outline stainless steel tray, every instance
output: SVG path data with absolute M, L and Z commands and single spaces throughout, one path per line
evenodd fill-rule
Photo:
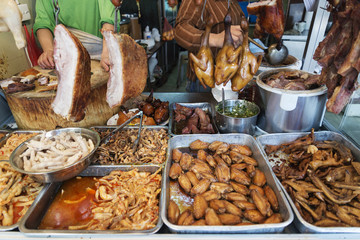
M 259 234 L 263 233 L 282 232 L 284 228 L 292 222 L 294 217 L 290 207 L 284 196 L 283 192 L 276 183 L 269 167 L 266 162 L 265 157 L 259 147 L 255 140 L 252 136 L 245 134 L 219 134 L 217 135 L 202 134 L 198 135 L 190 135 L 176 136 L 170 139 L 169 152 L 176 148 L 184 147 L 188 147 L 190 143 L 198 139 L 209 142 L 218 141 L 241 144 L 249 146 L 253 152 L 253 156 L 258 162 L 260 170 L 264 172 L 267 180 L 267 184 L 272 187 L 278 199 L 280 208 L 280 213 L 284 221 L 277 224 L 260 224 L 244 226 L 181 226 L 170 223 L 167 218 L 167 210 L 170 197 L 169 194 L 169 189 L 170 181 L 168 176 L 171 165 L 171 154 L 168 155 L 168 159 L 165 168 L 165 177 L 163 183 L 163 198 L 166 202 L 162 209 L 161 216 L 164 222 L 169 228 L 171 231 L 181 233 L 204 233 L 202 234 L 211 233 L 255 233 Z
M 273 172 L 271 171 L 274 177 L 283 190 L 295 214 L 294 224 L 300 232 L 305 233 L 360 233 L 360 227 L 318 227 L 305 221 L 297 209 L 293 202 L 291 198 Z M 257 140 L 260 145 L 263 152 L 266 157 L 266 154 L 264 149 L 265 145 L 278 145 L 284 143 L 293 141 L 300 137 L 307 135 L 309 132 L 305 133 L 283 133 L 263 135 L 258 137 Z M 330 140 L 339 142 L 350 149 L 356 161 L 360 161 L 360 150 L 345 137 L 340 134 L 334 132 L 328 131 L 322 131 L 318 132 L 315 132 L 315 140 L 318 141 Z M 268 164 L 271 168 L 273 164 L 267 161 Z
M 18 221 L 18 222 L 9 226 L 0 226 L 0 232 L 4 231 L 8 231 L 16 229 L 25 218 L 26 214 Z M 28 213 L 30 209 L 32 205 L 34 205 L 38 198 L 47 191 L 50 185 L 48 184 L 44 184 L 43 188 L 30 207 L 29 206 Z M 9 162 L 6 160 L 0 160 L 0 162 Z
M 1 144 L 1 142 L 7 135 L 10 131 L 6 130 L 0 130 L 0 144 Z M 1 136 L 3 133 L 5 135 Z
M 113 130 L 118 126 L 94 126 L 92 127 L 89 128 L 96 131 L 98 130 L 101 131 Z M 168 131 L 168 126 L 156 125 L 152 126 L 143 126 L 143 129 L 158 130 L 164 129 L 167 133 Z M 167 156 L 165 156 L 165 160 L 164 162 L 160 164 L 152 163 L 135 163 L 132 165 L 164 165 L 167 158 Z M 121 131 L 129 129 L 138 129 L 138 126 L 125 126 Z M 129 165 L 129 163 L 119 163 L 115 165 Z M 90 163 L 93 165 L 100 166 L 100 164 L 98 164 Z M 168 154 L 168 150 L 167 153 L 165 154 Z M 101 139 L 101 136 L 100 137 Z
M 194 109 L 196 108 L 200 108 L 206 112 L 209 113 L 211 119 L 210 120 L 210 121 L 213 126 L 215 133 L 219 133 L 219 131 L 215 122 L 215 116 L 214 111 L 211 104 L 207 102 L 203 102 L 201 103 L 177 103 L 177 104 L 190 108 Z M 176 108 L 176 104 L 174 103 L 173 102 L 170 106 L 170 115 L 169 130 L 169 134 L 174 135 L 190 135 L 188 134 L 175 134 L 174 131 L 175 116 L 174 111 Z
M 7 134 L 4 138 L 0 139 L 0 148 L 2 148 L 6 143 L 7 139 L 11 137 L 14 134 L 26 134 L 37 133 L 41 133 L 44 131 L 36 130 L 18 130 L 11 132 Z M 8 158 L 7 160 L 9 160 Z
M 29 208 L 23 219 L 19 225 L 19 230 L 26 235 L 30 236 L 45 237 L 50 235 L 55 236 L 67 236 L 69 237 L 78 235 L 82 237 L 86 235 L 91 236 L 94 234 L 111 234 L 111 236 L 122 236 L 125 234 L 149 234 L 156 233 L 160 229 L 163 224 L 160 213 L 162 211 L 164 200 L 161 192 L 159 203 L 159 216 L 157 225 L 154 228 L 146 230 L 129 230 L 125 231 L 109 230 L 48 230 L 38 229 L 39 226 L 47 210 L 50 206 L 56 195 L 62 183 L 52 183 L 47 190 L 41 194 L 34 202 L 33 206 Z M 80 176 L 104 176 L 115 170 L 129 171 L 130 170 L 136 168 L 140 171 L 145 171 L 154 172 L 163 167 L 156 165 L 137 166 L 129 165 L 111 165 L 104 166 L 90 166 L 81 173 Z M 164 178 L 164 171 L 162 171 L 162 178 L 161 187 L 162 189 Z

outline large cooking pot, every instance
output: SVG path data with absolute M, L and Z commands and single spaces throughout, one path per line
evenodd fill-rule
M 259 127 L 268 132 L 274 133 L 285 132 L 289 132 L 310 131 L 313 127 L 316 131 L 321 126 L 325 111 L 325 107 L 327 96 L 327 89 L 325 85 L 315 89 L 302 91 L 289 90 L 274 88 L 272 88 L 261 80 L 280 71 L 295 71 L 292 69 L 277 69 L 275 70 L 271 70 L 261 73 L 257 78 L 256 82 L 258 86 L 263 104 L 264 111 L 258 122 Z

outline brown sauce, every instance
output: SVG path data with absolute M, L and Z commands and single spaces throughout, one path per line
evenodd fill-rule
M 74 178 L 65 182 L 61 187 L 52 203 L 44 217 L 38 229 L 68 229 L 69 226 L 78 226 L 83 225 L 89 222 L 92 218 L 91 206 L 95 204 L 94 200 L 95 196 L 95 184 L 96 182 L 93 177 L 84 177 L 80 178 Z

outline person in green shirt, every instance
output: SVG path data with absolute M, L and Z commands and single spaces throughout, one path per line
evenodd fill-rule
M 109 31 L 114 30 L 114 19 L 115 9 L 110 0 L 59 0 L 58 2 L 60 11 L 58 18 L 58 23 L 66 26 L 83 44 L 88 51 L 92 59 L 99 59 L 102 67 L 107 71 L 109 71 L 109 62 L 107 49 L 106 45 L 102 39 L 101 31 Z M 36 0 L 36 15 L 34 29 L 43 51 L 38 60 L 38 64 L 43 68 L 54 68 L 55 65 L 53 55 L 54 50 L 53 33 L 56 24 L 55 19 L 53 0 Z

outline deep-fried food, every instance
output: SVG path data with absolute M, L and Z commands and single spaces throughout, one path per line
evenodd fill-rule
M 244 195 L 248 195 L 250 192 L 249 190 L 245 185 L 237 183 L 238 182 L 230 181 L 230 183 L 234 190 L 235 191 Z
M 257 169 L 255 170 L 255 174 L 252 180 L 252 182 L 256 185 L 260 187 L 264 186 L 266 183 L 266 179 L 265 175 L 261 170 Z
M 189 193 L 192 187 L 191 183 L 187 176 L 185 174 L 181 174 L 179 178 L 178 177 L 178 181 L 180 185 L 183 189 L 185 192 Z
M 280 214 L 278 213 L 276 213 L 274 214 L 265 220 L 264 223 L 278 223 L 282 222 L 282 218 Z
M 252 184 L 251 183 L 251 179 L 247 174 L 246 172 L 239 170 L 235 168 L 231 167 L 231 173 L 230 178 L 241 184 L 248 185 Z
M 268 201 L 269 201 L 269 202 L 271 206 L 274 211 L 278 211 L 279 209 L 279 204 L 276 196 L 274 192 L 270 186 L 266 186 L 263 188 Z
M 234 201 L 233 204 L 242 210 L 253 210 L 257 209 L 257 208 L 255 204 L 247 201 Z
M 221 198 L 221 194 L 218 192 L 213 190 L 209 190 L 209 191 L 203 193 L 202 195 L 205 199 L 207 201 L 216 200 L 214 199 L 219 199 Z
M 221 221 L 218 216 L 214 210 L 215 209 L 209 208 L 206 211 L 205 220 L 207 225 L 223 225 Z
M 227 193 L 233 191 L 233 190 L 232 186 L 226 183 L 215 182 L 211 184 L 210 189 L 220 193 L 222 194 Z
M 222 164 L 217 164 L 216 168 L 215 169 L 215 174 L 219 182 L 223 182 L 224 183 L 229 182 L 230 178 L 230 169 L 226 164 L 220 163 Z
M 180 214 L 180 211 L 178 205 L 172 200 L 170 200 L 168 208 L 168 218 L 171 223 L 176 224 Z
M 169 171 L 169 177 L 175 180 L 176 179 L 179 177 L 182 171 L 182 170 L 179 164 L 177 163 L 173 163 Z
M 191 155 L 187 153 L 183 153 L 180 160 L 180 165 L 183 170 L 189 170 L 190 168 L 193 163 L 193 159 Z
M 256 223 L 261 223 L 266 219 L 258 210 L 254 209 L 255 210 L 248 210 L 244 211 L 244 217 L 250 221 Z
M 257 208 L 263 216 L 268 216 L 272 214 L 271 212 L 270 214 L 271 209 L 270 208 L 270 204 L 266 198 L 262 195 L 255 189 L 254 189 L 250 191 L 250 195 L 253 201 Z
M 236 215 L 241 216 L 243 215 L 241 209 L 240 209 L 230 202 L 225 200 L 223 200 L 224 202 L 225 208 L 227 213 L 233 214 Z
M 219 214 L 218 216 L 222 223 L 222 224 L 227 225 L 233 225 L 237 224 L 241 222 L 241 220 L 240 216 L 235 215 L 226 213 L 224 214 Z
M 208 179 L 205 178 L 201 180 L 195 185 L 194 185 L 190 192 L 190 193 L 192 196 L 199 195 L 207 191 L 210 185 L 211 181 Z
M 176 162 L 179 162 L 181 158 L 182 154 L 182 153 L 181 151 L 177 149 L 173 149 L 172 152 L 172 160 Z
M 195 140 L 194 142 L 190 143 L 190 146 L 189 146 L 191 150 L 198 150 L 207 149 L 209 145 L 209 143 L 201 141 L 202 140 Z
M 247 200 L 246 196 L 240 193 L 234 192 L 229 192 L 231 193 L 227 193 L 223 194 L 223 195 L 226 200 L 233 201 L 245 201 Z
M 199 181 L 199 180 L 196 176 L 192 171 L 188 171 L 187 173 L 186 171 L 186 175 L 190 181 L 193 186 L 197 185 Z
M 196 219 L 200 219 L 204 217 L 205 215 L 206 210 L 208 207 L 207 200 L 206 202 L 205 198 L 200 195 L 196 195 L 194 199 L 193 208 L 194 212 L 194 216 Z

